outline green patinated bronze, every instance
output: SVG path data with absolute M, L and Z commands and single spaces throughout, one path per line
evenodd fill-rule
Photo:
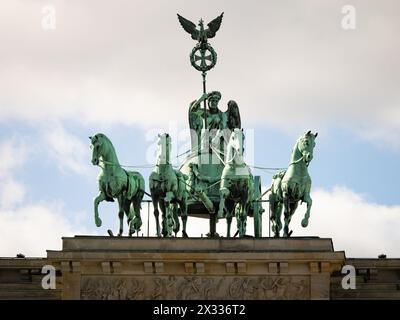
M 181 216 L 183 227 L 182 233 L 183 237 L 187 237 L 186 229 L 187 215 L 187 197 L 186 184 L 187 176 L 178 171 L 173 169 L 170 161 L 171 137 L 165 133 L 158 136 L 158 155 L 157 163 L 149 178 L 149 186 L 154 209 L 154 215 L 156 219 L 157 236 L 171 236 L 173 232 L 177 234 L 180 228 L 178 216 Z M 159 208 L 162 213 L 162 229 L 160 233 L 159 216 Z
M 308 166 L 313 158 L 313 150 L 315 146 L 315 138 L 318 136 L 309 131 L 298 139 L 294 147 L 291 157 L 291 161 L 287 169 L 274 175 L 272 182 L 271 191 L 269 198 L 271 215 L 272 227 L 275 237 L 279 237 L 282 226 L 281 219 L 282 209 L 284 212 L 284 226 L 283 237 L 290 237 L 293 231 L 289 231 L 289 226 L 291 219 L 297 208 L 299 200 L 307 204 L 307 209 L 304 218 L 301 223 L 303 227 L 307 227 L 312 204 L 312 200 L 310 196 L 311 184 L 311 179 L 308 173 Z
M 234 100 L 230 100 L 228 103 L 227 111 L 223 112 L 219 109 L 219 103 L 222 96 L 219 91 L 211 91 L 213 92 L 203 94 L 199 99 L 190 103 L 189 110 L 189 126 L 191 130 L 191 134 L 192 152 L 197 150 L 200 154 L 200 150 L 210 144 L 214 137 L 224 131 L 225 140 L 228 141 L 231 131 L 236 128 L 241 128 L 241 123 L 239 107 Z M 208 109 L 202 109 L 201 104 L 207 101 Z
M 215 37 L 216 33 L 219 29 L 222 23 L 223 13 L 221 15 L 210 22 L 207 29 L 204 29 L 204 22 L 201 18 L 198 25 L 199 26 L 199 30 L 194 23 L 186 19 L 178 14 L 178 19 L 183 29 L 191 35 L 192 39 L 198 41 L 197 45 L 193 49 L 190 55 L 190 61 L 192 66 L 197 70 L 202 72 L 203 86 L 203 94 L 206 94 L 206 79 L 207 71 L 211 70 L 216 65 L 217 59 L 217 55 L 215 51 L 208 42 L 208 39 Z M 204 102 L 204 106 L 205 128 L 206 130 L 208 127 L 207 115 L 206 108 L 207 110 L 205 99 Z
M 198 41 L 197 45 L 193 49 L 190 55 L 190 60 L 191 64 L 195 69 L 204 73 L 212 69 L 215 65 L 217 61 L 217 54 L 208 42 L 208 39 L 212 38 L 215 36 L 221 25 L 223 16 L 223 12 L 221 15 L 210 22 L 207 29 L 204 29 L 204 21 L 201 19 L 198 24 L 198 30 L 194 23 L 186 19 L 178 14 L 178 19 L 183 29 L 191 35 L 192 39 Z
M 221 26 L 223 14 L 221 15 L 207 24 L 208 28 L 204 28 L 203 19 L 199 20 L 198 29 L 195 24 L 179 15 L 178 19 L 183 28 L 198 42 L 191 52 L 190 59 L 192 66 L 197 70 L 202 72 L 203 84 L 203 93 L 201 97 L 191 102 L 189 106 L 188 118 L 191 135 L 191 153 L 178 169 L 189 178 L 186 185 L 188 194 L 188 215 L 210 219 L 210 226 L 209 237 L 217 237 L 216 228 L 217 218 L 227 218 L 227 236 L 230 237 L 230 229 L 233 216 L 237 218 L 240 236 L 246 236 L 246 220 L 248 215 L 254 217 L 255 236 L 260 237 L 262 233 L 261 218 L 263 210 L 260 202 L 256 201 L 255 197 L 261 197 L 261 182 L 258 176 L 253 178 L 248 167 L 243 160 L 243 135 L 239 107 L 233 99 L 228 102 L 227 111 L 223 112 L 218 108 L 222 96 L 219 91 L 206 92 L 206 73 L 215 66 L 218 56 L 207 40 L 213 38 Z
M 261 217 L 263 211 L 261 203 L 257 200 L 261 195 L 261 182 L 259 177 L 253 177 L 243 158 L 244 136 L 241 126 L 240 112 L 237 103 L 232 100 L 228 102 L 227 112 L 222 112 L 218 106 L 222 94 L 216 90 L 207 94 L 203 94 L 199 99 L 192 102 L 189 107 L 189 127 L 191 128 L 192 152 L 183 163 L 179 169 L 189 177 L 187 182 L 189 215 L 200 216 L 210 219 L 210 231 L 208 236 L 213 237 L 219 236 L 215 230 L 216 219 L 227 218 L 227 237 L 231 236 L 230 230 L 232 218 L 236 217 L 238 224 L 238 234 L 242 237 L 246 235 L 246 226 L 247 216 L 254 216 L 254 224 L 255 236 L 259 238 L 262 234 Z M 208 109 L 204 110 L 200 107 L 203 101 L 207 101 Z M 205 129 L 206 120 L 209 128 Z
M 253 177 L 248 166 L 245 163 L 243 157 L 243 141 L 244 139 L 243 130 L 236 128 L 231 133 L 226 149 L 227 150 L 221 177 L 220 190 L 220 201 L 219 205 L 218 218 L 227 218 L 227 237 L 230 237 L 230 230 L 232 215 L 235 213 L 238 223 L 239 236 L 242 237 L 246 235 L 246 226 L 247 214 L 251 206 L 253 199 Z M 227 200 L 230 200 L 230 205 L 227 204 Z
M 138 233 L 142 224 L 140 213 L 141 205 L 145 190 L 145 183 L 142 176 L 139 172 L 123 170 L 120 165 L 114 148 L 110 140 L 103 133 L 99 133 L 90 138 L 92 150 L 92 164 L 100 166 L 102 170 L 98 178 L 99 194 L 94 201 L 95 222 L 97 227 L 101 226 L 102 222 L 99 216 L 98 209 L 99 203 L 105 200 L 113 202 L 115 197 L 118 201 L 120 226 L 118 236 L 122 236 L 123 232 L 123 223 L 124 213 L 126 213 L 130 236 L 136 232 Z M 109 231 L 110 235 L 113 232 Z
M 246 237 L 247 216 L 254 217 L 254 237 L 262 237 L 262 198 L 267 192 L 261 194 L 261 176 L 253 176 L 248 165 L 244 162 L 244 136 L 238 104 L 233 99 L 228 102 L 226 111 L 222 111 L 219 106 L 222 96 L 219 91 L 206 92 L 206 73 L 216 65 L 217 55 L 207 40 L 213 38 L 221 26 L 223 14 L 208 23 L 205 30 L 203 19 L 199 21 L 198 27 L 190 21 L 178 15 L 179 22 L 197 43 L 190 55 L 191 66 L 202 73 L 203 87 L 203 94 L 189 104 L 188 117 L 191 140 L 191 148 L 188 155 L 176 171 L 171 164 L 171 136 L 167 133 L 158 135 L 158 149 L 157 162 L 149 178 L 149 185 L 156 223 L 156 232 L 158 237 L 177 236 L 181 226 L 179 216 L 182 221 L 182 236 L 187 238 L 186 225 L 188 216 L 210 219 L 209 237 L 218 237 L 216 226 L 218 219 L 227 219 L 227 237 L 231 237 L 231 223 L 234 216 L 237 221 L 237 231 L 234 236 Z M 144 180 L 140 173 L 122 170 L 110 140 L 104 134 L 97 134 L 90 138 L 93 150 L 92 163 L 103 168 L 99 177 L 100 194 L 94 201 L 95 223 L 99 228 L 102 223 L 98 213 L 98 205 L 102 200 L 113 201 L 118 198 L 119 207 L 120 229 L 118 235 L 123 234 L 123 215 L 127 215 L 130 235 L 139 231 L 142 223 L 140 216 L 140 206 L 145 190 Z M 284 226 L 283 237 L 290 237 L 289 223 L 300 201 L 307 203 L 307 209 L 301 226 L 307 227 L 312 201 L 310 196 L 311 180 L 307 168 L 313 156 L 316 135 L 309 132 L 298 139 L 293 151 L 291 161 L 287 169 L 274 175 L 269 197 L 272 228 L 275 237 L 279 237 L 282 228 L 281 215 L 284 209 Z M 159 210 L 162 214 L 160 227 Z

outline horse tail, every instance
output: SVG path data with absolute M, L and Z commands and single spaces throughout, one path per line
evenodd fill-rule
M 140 174 L 138 177 L 138 189 L 134 197 L 132 202 L 135 207 L 135 210 L 139 210 L 139 212 L 142 208 L 141 204 L 145 193 L 145 183 L 144 179 Z
M 132 172 L 127 172 L 128 178 L 128 198 L 132 204 L 135 214 L 135 215 L 140 217 L 141 205 L 145 192 L 145 182 L 143 177 L 139 172 L 131 171 Z
M 173 213 L 174 227 L 173 231 L 176 235 L 178 233 L 180 229 L 180 225 L 178 211 L 179 209 L 182 212 L 180 205 L 179 205 L 173 209 Z

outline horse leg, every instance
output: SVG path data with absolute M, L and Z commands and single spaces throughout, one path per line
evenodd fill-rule
M 244 237 L 246 233 L 246 219 L 245 206 L 241 203 L 236 207 L 240 209 L 238 210 L 240 211 L 236 212 L 237 225 L 239 237 Z
M 118 203 L 119 209 L 118 215 L 120 223 L 118 236 L 122 236 L 123 234 L 123 227 L 124 209 L 124 205 L 123 200 L 120 196 L 118 199 Z
M 242 210 L 241 203 L 237 204 L 236 203 L 234 211 L 237 224 L 237 230 L 234 236 L 234 237 L 238 235 L 239 235 L 240 238 L 241 236 L 242 222 L 241 218 Z
M 290 202 L 289 198 L 287 194 L 284 194 L 283 196 L 284 210 L 284 228 L 283 237 L 289 237 L 289 226 L 291 213 L 290 210 Z
M 131 207 L 131 201 L 127 200 L 125 200 L 124 205 L 124 210 L 125 214 L 127 217 L 127 222 L 129 229 L 129 236 L 133 236 L 132 235 L 135 231 L 134 226 L 133 228 L 134 222 L 133 224 L 134 216 L 133 210 Z
M 152 200 L 154 212 L 153 213 L 155 217 L 156 223 L 156 227 L 157 237 L 161 237 L 160 229 L 159 218 L 159 197 L 155 195 L 152 192 Z
M 240 237 L 244 237 L 246 234 L 247 213 L 247 199 L 242 199 L 241 208 L 241 213 L 239 217 L 241 222 L 241 227 L 239 231 L 239 233 Z
M 181 214 L 182 226 L 182 236 L 183 238 L 187 238 L 188 236 L 186 232 L 186 227 L 188 215 L 187 217 L 187 206 L 186 199 L 184 199 L 180 201 L 179 204 Z
M 183 225 L 182 233 L 182 237 L 184 238 L 188 238 L 188 235 L 186 231 L 187 217 L 188 219 L 187 213 L 183 215 L 183 212 L 181 216 L 182 222 L 182 227 Z
M 235 213 L 236 223 L 237 230 L 234 235 L 233 237 L 236 237 L 240 232 L 241 225 L 240 214 L 240 205 L 236 204 L 233 211 Z
M 276 199 L 276 195 L 272 193 L 271 193 L 269 197 L 269 203 L 271 214 L 270 218 L 272 223 L 272 229 L 275 238 L 279 238 L 280 232 L 282 228 L 281 218 L 282 210 L 282 203 L 278 200 Z
M 308 226 L 308 221 L 310 216 L 310 212 L 312 205 L 312 200 L 308 191 L 303 198 L 303 202 L 306 202 L 307 204 L 307 210 L 303 219 L 301 223 L 302 227 L 304 227 L 304 228 Z
M 179 218 L 178 210 L 180 210 L 180 206 L 179 205 L 175 205 L 173 212 L 174 227 L 173 231 L 175 235 L 176 238 L 178 233 L 180 229 L 180 225 Z
M 276 205 L 277 218 L 276 225 L 275 224 L 276 231 L 279 238 L 280 231 L 281 231 L 283 226 L 282 225 L 281 217 L 283 209 L 283 202 L 281 202 L 279 201 Z
M 139 233 L 142 222 L 140 214 L 141 204 L 140 205 L 141 199 L 139 203 L 136 201 L 139 199 L 135 199 L 132 201 L 127 203 L 127 207 L 125 208 L 125 212 L 128 217 L 129 232 L 129 236 L 132 236 L 135 232 Z M 132 203 L 132 207 L 131 208 L 130 203 Z
M 290 205 L 290 213 L 289 220 L 288 224 L 290 224 L 291 218 L 295 212 L 298 206 L 298 202 L 297 200 L 293 202 Z M 289 233 L 289 237 L 290 237 L 293 231 L 290 231 Z
M 165 217 L 165 225 L 164 223 L 165 229 L 165 236 L 169 237 L 173 235 L 172 234 L 174 227 L 174 223 L 175 225 L 173 214 L 174 216 L 175 205 L 170 202 L 165 202 L 166 213 Z
M 164 201 L 164 199 L 160 199 L 159 204 L 162 214 L 162 223 L 161 221 L 162 228 L 161 233 L 163 237 L 166 237 L 167 235 L 167 218 L 166 214 L 167 214 L 166 210 L 167 210 L 166 204 Z
M 137 194 L 133 199 L 132 202 L 132 206 L 134 213 L 134 217 L 131 223 L 130 228 L 130 234 L 133 234 L 136 230 L 137 234 L 138 234 L 142 225 L 141 212 L 141 204 L 143 199 L 144 193 L 143 191 L 139 190 Z
M 290 237 L 293 231 L 291 230 L 289 233 L 289 226 L 291 219 L 291 218 L 295 212 L 298 206 L 298 201 L 296 200 L 292 202 L 291 203 L 288 199 L 287 208 L 286 210 L 286 204 L 285 207 L 285 223 L 284 236 L 286 237 Z
M 232 217 L 232 212 L 229 210 L 227 213 L 226 217 L 227 227 L 227 238 L 231 237 L 230 233 L 231 229 L 231 224 L 233 216 Z
M 102 190 L 99 195 L 94 199 L 94 203 L 95 223 L 97 227 L 101 227 L 102 223 L 102 221 L 99 216 L 98 209 L 99 203 L 105 200 L 106 198 L 106 196 L 104 192 Z
M 218 213 L 217 218 L 218 219 L 224 218 L 225 208 L 225 201 L 226 199 L 229 195 L 230 191 L 226 188 L 221 188 L 220 191 L 220 198 L 219 209 Z
M 227 224 L 227 238 L 230 238 L 231 236 L 230 232 L 231 230 L 232 216 L 227 217 L 229 216 L 227 216 L 226 220 Z

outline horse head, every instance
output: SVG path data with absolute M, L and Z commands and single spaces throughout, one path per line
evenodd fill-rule
M 229 143 L 228 141 L 227 150 L 232 149 L 236 155 L 243 155 L 244 151 L 244 136 L 243 129 L 241 129 L 235 128 L 232 132 L 230 136 Z
M 313 150 L 315 146 L 315 138 L 317 137 L 318 133 L 313 134 L 311 131 L 306 132 L 302 137 L 300 137 L 297 143 L 297 148 L 300 153 L 301 153 L 302 157 L 302 160 L 306 163 L 307 167 L 313 158 Z
M 91 140 L 92 158 L 92 164 L 95 165 L 99 165 L 100 157 L 104 158 L 107 152 L 107 146 L 111 143 L 109 139 L 103 134 L 99 133 L 95 135 L 88 138 Z
M 157 147 L 158 151 L 157 152 L 157 159 L 158 164 L 169 164 L 170 162 L 171 139 L 171 137 L 168 133 L 164 133 L 162 134 L 158 134 L 158 138 Z

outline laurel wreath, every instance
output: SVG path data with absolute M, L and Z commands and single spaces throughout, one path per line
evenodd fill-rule
M 202 46 L 198 45 L 194 47 L 190 55 L 190 60 L 191 64 L 195 69 L 199 71 L 204 72 L 208 71 L 214 67 L 217 61 L 217 54 L 213 48 L 208 43 L 204 44 L 203 42 Z M 201 64 L 199 65 L 196 64 L 196 59 L 195 61 L 196 54 L 199 50 L 201 56 L 201 50 L 207 50 L 209 51 L 211 56 L 211 61 L 210 59 L 211 64 L 202 66 Z

